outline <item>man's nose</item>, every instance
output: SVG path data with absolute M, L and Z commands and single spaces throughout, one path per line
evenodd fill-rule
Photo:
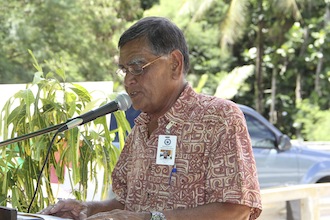
M 136 76 L 135 76 L 132 74 L 128 72 L 128 74 L 127 72 L 124 78 L 124 85 L 127 86 L 131 85 L 132 84 L 136 83 Z

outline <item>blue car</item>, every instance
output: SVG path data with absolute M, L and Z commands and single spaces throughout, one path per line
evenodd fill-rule
M 302 184 L 319 183 L 330 182 L 330 152 L 315 150 L 302 146 L 296 146 L 292 145 L 290 138 L 279 130 L 261 115 L 250 107 L 243 105 L 238 105 L 244 114 L 246 119 L 249 132 L 251 139 L 256 162 L 259 181 L 261 188 L 277 187 L 282 186 Z M 126 116 L 132 127 L 134 124 L 134 118 L 140 113 L 132 108 L 126 111 Z M 116 127 L 115 120 L 111 117 L 110 129 L 114 129 Z M 120 145 L 115 142 L 119 140 L 115 140 L 114 145 Z
M 254 155 L 257 165 L 258 176 L 261 188 L 265 188 L 290 185 L 330 182 L 330 152 L 310 149 L 304 146 L 292 145 L 289 137 L 280 131 L 267 120 L 257 112 L 251 108 L 243 105 L 239 105 L 245 116 L 249 132 L 251 137 Z

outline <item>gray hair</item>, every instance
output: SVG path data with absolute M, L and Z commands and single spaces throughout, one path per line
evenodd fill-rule
M 145 38 L 149 44 L 152 51 L 155 55 L 161 55 L 168 54 L 177 49 L 183 54 L 184 60 L 184 71 L 186 75 L 189 70 L 189 53 L 187 44 L 183 33 L 176 25 L 166 18 L 162 17 L 145 17 L 140 20 L 133 25 L 122 34 L 118 43 L 118 48 L 122 47 L 128 42 L 140 38 Z

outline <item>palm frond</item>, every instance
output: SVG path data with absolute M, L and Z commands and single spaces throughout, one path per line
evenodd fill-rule
M 302 15 L 301 14 L 296 0 L 275 0 L 271 2 L 273 3 L 272 4 L 275 9 L 276 7 L 276 11 L 279 11 L 281 14 L 282 15 L 286 14 L 290 16 L 292 15 L 295 20 L 300 20 L 302 19 Z
M 244 32 L 246 21 L 247 5 L 248 7 L 249 1 L 247 0 L 233 0 L 230 5 L 224 20 L 221 25 L 221 48 L 225 49 L 229 45 L 233 44 L 238 40 L 240 39 Z

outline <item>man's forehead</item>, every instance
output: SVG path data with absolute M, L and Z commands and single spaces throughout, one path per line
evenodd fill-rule
M 139 63 L 146 61 L 148 56 L 149 56 L 152 54 L 151 50 L 146 46 L 148 45 L 134 44 L 126 44 L 120 49 L 119 54 L 119 62 L 120 64 Z

